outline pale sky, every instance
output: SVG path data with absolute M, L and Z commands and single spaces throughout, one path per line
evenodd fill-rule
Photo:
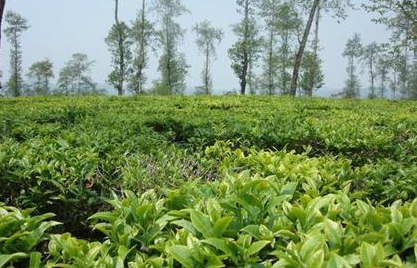
M 26 73 L 28 68 L 32 63 L 48 58 L 53 62 L 55 75 L 57 79 L 59 71 L 70 58 L 73 53 L 86 53 L 90 59 L 95 61 L 91 75 L 99 85 L 105 85 L 106 77 L 111 70 L 110 61 L 110 54 L 104 40 L 113 22 L 114 6 L 114 0 L 8 0 L 5 11 L 12 10 L 19 13 L 28 20 L 31 27 L 22 37 L 23 67 Z M 214 91 L 218 93 L 238 89 L 238 80 L 231 70 L 227 50 L 235 42 L 235 37 L 231 30 L 231 25 L 240 21 L 240 15 L 236 13 L 236 5 L 235 0 L 183 0 L 183 4 L 192 12 L 179 18 L 180 23 L 187 30 L 185 39 L 179 50 L 185 53 L 187 62 L 191 66 L 187 79 L 187 88 L 192 89 L 201 84 L 200 77 L 203 56 L 199 53 L 195 43 L 195 35 L 191 29 L 198 22 L 207 19 L 216 27 L 222 28 L 225 33 L 223 41 L 217 48 L 217 59 L 212 68 L 214 84 Z M 324 90 L 316 95 L 325 95 L 338 92 L 342 89 L 346 76 L 345 71 L 346 61 L 341 55 L 347 39 L 357 32 L 361 34 L 364 43 L 386 40 L 389 34 L 384 27 L 370 22 L 371 16 L 361 10 L 350 12 L 348 19 L 339 24 L 328 15 L 323 18 L 320 33 L 325 83 Z M 126 21 L 133 20 L 138 9 L 141 1 L 137 0 L 120 0 L 120 19 Z M 2 43 L 1 62 L 3 73 L 3 82 L 8 79 L 9 51 L 10 47 L 3 34 Z M 148 82 L 158 79 L 157 65 L 158 55 L 151 53 L 150 67 L 147 71 Z M 365 76 L 362 85 L 368 85 Z M 364 1 L 355 1 L 359 4 Z

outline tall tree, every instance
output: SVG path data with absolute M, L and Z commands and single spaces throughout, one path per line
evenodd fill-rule
M 277 26 L 279 22 L 279 10 L 281 6 L 281 0 L 262 0 L 257 3 L 260 17 L 264 19 L 264 23 L 266 32 L 266 36 L 263 38 L 262 47 L 264 51 L 263 62 L 263 72 L 260 78 L 260 87 L 266 90 L 266 94 L 271 95 L 276 94 L 276 90 L 277 86 L 276 78 L 278 75 L 278 56 L 276 52 L 277 48 L 278 38 L 278 31 Z
M 379 58 L 379 57 L 382 52 L 382 46 L 376 43 L 377 42 L 372 42 L 364 47 L 362 52 L 362 59 L 366 65 L 368 69 L 370 82 L 370 92 L 369 97 L 372 98 L 376 98 L 377 94 L 376 93 L 376 87 L 375 80 L 377 75 L 376 68 Z
M 390 62 L 388 57 L 386 53 L 384 53 L 379 56 L 376 66 L 376 71 L 380 81 L 379 91 L 379 95 L 381 98 L 385 98 L 387 93 L 387 87 L 390 80 L 389 76 L 389 72 L 391 68 Z M 395 98 L 395 94 L 394 92 L 394 96 Z
M 310 97 L 313 95 L 313 91 L 321 88 L 324 84 L 324 75 L 322 71 L 321 64 L 321 60 L 314 52 L 306 51 L 303 57 L 302 63 L 300 69 L 300 78 L 299 87 L 304 94 L 305 95 Z
M 11 96 L 16 97 L 21 96 L 23 87 L 22 68 L 22 54 L 20 38 L 23 32 L 29 29 L 28 21 L 17 13 L 10 11 L 6 15 L 6 20 L 7 26 L 4 32 L 11 45 L 10 56 L 10 77 L 7 83 L 7 91 Z
M 145 92 L 144 83 L 145 85 L 146 79 L 145 70 L 148 64 L 148 51 L 151 47 L 154 40 L 155 33 L 152 25 L 147 18 L 147 13 L 146 0 L 142 0 L 142 6 L 131 28 L 132 28 L 131 35 L 132 33 L 132 38 L 136 47 L 134 50 L 134 55 L 132 65 L 132 74 L 129 79 L 129 86 L 135 94 L 141 94 Z
M 278 63 L 279 73 L 277 78 L 278 80 L 278 84 L 282 94 L 289 94 L 290 90 L 291 78 L 290 69 L 293 65 L 293 55 L 295 52 L 292 44 L 298 40 L 297 35 L 302 25 L 302 22 L 299 15 L 297 13 L 293 2 L 284 2 L 280 7 L 277 15 L 278 19 L 276 25 L 278 33 L 280 37 L 280 45 L 278 51 Z
M 120 22 L 118 18 L 118 11 L 119 9 L 118 0 L 115 0 L 115 11 L 114 16 L 115 22 L 112 26 L 107 37 L 105 39 L 106 44 L 107 44 L 112 55 L 112 61 L 113 69 L 108 76 L 108 83 L 112 85 L 117 91 L 118 95 L 124 95 L 124 85 L 127 78 L 129 74 L 129 67 L 131 64 L 132 58 L 131 47 L 133 43 L 131 37 L 131 30 L 124 22 Z
M 367 11 L 376 13 L 379 16 L 373 20 L 378 23 L 382 23 L 390 27 L 394 28 L 401 27 L 398 23 L 407 24 L 407 29 L 406 29 L 409 33 L 410 39 L 414 44 L 414 49 L 417 50 L 417 1 L 413 0 L 370 0 L 363 4 L 363 5 Z
M 185 89 L 185 78 L 188 72 L 189 67 L 186 63 L 184 54 L 178 51 L 178 47 L 184 36 L 185 31 L 180 24 L 175 21 L 176 18 L 188 12 L 187 8 L 182 4 L 181 0 L 154 0 L 153 9 L 156 13 L 159 19 L 159 25 L 160 29 L 157 32 L 159 45 L 162 50 L 162 54 L 159 60 L 159 65 L 158 69 L 161 73 L 161 77 L 160 80 L 155 82 L 154 87 L 154 91 L 159 94 L 170 94 L 182 93 Z
M 0 0 L 0 67 L 1 65 L 1 45 L 2 29 L 2 25 L 4 10 L 6 4 L 6 0 Z M 1 80 L 2 74 L 2 70 L 0 70 L 0 78 Z M 2 85 L 0 80 L 0 91 L 2 89 Z
M 94 93 L 96 90 L 96 86 L 92 79 L 89 75 L 93 62 L 89 60 L 86 54 L 79 53 L 75 53 L 69 61 L 65 65 L 61 70 L 59 74 L 58 82 L 58 86 L 61 92 L 66 95 L 84 95 Z
M 323 84 L 324 76 L 321 70 L 321 61 L 318 54 L 319 48 L 319 33 L 321 14 L 321 8 L 323 1 L 318 7 L 315 16 L 314 37 L 312 45 L 313 49 L 312 57 L 309 53 L 309 58 L 302 61 L 301 67 L 308 70 L 306 73 L 309 75 L 304 75 L 303 82 L 302 82 L 306 95 L 311 97 L 315 88 L 320 88 Z
M 300 68 L 302 63 L 302 59 L 306 46 L 311 29 L 314 18 L 316 13 L 320 6 L 320 0 L 314 0 L 311 7 L 306 25 L 300 43 L 296 56 L 294 63 L 293 71 L 290 94 L 294 96 L 295 96 L 298 87 L 298 83 Z
M 347 41 L 343 54 L 348 60 L 348 66 L 347 68 L 348 78 L 345 83 L 344 96 L 348 98 L 355 98 L 360 96 L 360 86 L 358 77 L 356 71 L 357 60 L 358 61 L 362 54 L 362 47 L 361 38 L 359 34 L 355 32 L 354 36 Z
M 215 43 L 220 43 L 224 34 L 222 30 L 214 28 L 209 21 L 204 21 L 197 24 L 193 29 L 196 33 L 197 37 L 196 41 L 197 45 L 200 50 L 204 55 L 204 65 L 203 70 L 201 76 L 203 84 L 200 88 L 201 93 L 206 94 L 211 94 L 212 88 L 212 81 L 210 67 L 211 62 L 215 58 L 216 54 Z
M 233 27 L 233 31 L 238 37 L 238 41 L 229 49 L 228 54 L 232 61 L 232 69 L 239 79 L 240 89 L 240 94 L 243 95 L 246 93 L 247 84 L 251 79 L 251 72 L 250 71 L 251 67 L 256 61 L 259 56 L 260 40 L 258 37 L 258 32 L 255 17 L 255 0 L 237 0 L 238 7 L 238 11 L 243 17 L 241 22 Z
M 318 42 L 318 35 L 319 21 L 321 17 L 321 12 L 331 13 L 338 19 L 344 19 L 346 16 L 346 9 L 353 6 L 351 0 L 313 0 L 315 1 L 307 0 L 296 0 L 295 2 L 299 4 L 303 7 L 307 7 L 308 14 L 305 26 L 295 58 L 293 67 L 293 71 L 291 83 L 291 89 L 290 94 L 295 95 L 297 90 L 297 86 L 298 82 L 300 69 L 302 62 L 302 58 L 304 54 L 312 26 L 314 20 L 316 20 L 316 25 L 315 40 L 317 41 L 315 45 L 314 52 L 317 58 Z
M 414 70 L 415 61 L 414 60 L 417 54 L 417 2 L 414 0 L 370 0 L 363 4 L 367 11 L 375 13 L 378 16 L 373 20 L 377 23 L 385 24 L 392 32 L 391 45 L 396 51 L 397 56 L 396 59 L 402 61 L 395 64 L 398 68 L 396 68 L 398 81 L 397 83 L 400 91 L 404 97 L 412 97 L 412 95 L 417 95 L 417 91 L 416 87 L 412 85 L 413 76 L 417 76 Z
M 33 80 L 34 80 L 33 89 L 32 89 L 35 95 L 44 95 L 48 94 L 50 90 L 49 85 L 49 83 L 50 79 L 54 77 L 53 69 L 53 65 L 51 61 L 49 59 L 45 59 L 45 60 L 33 63 L 29 68 L 28 77 Z

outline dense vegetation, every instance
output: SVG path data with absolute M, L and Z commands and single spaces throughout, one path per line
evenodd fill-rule
M 0 267 L 320 267 L 415 267 L 417 252 L 417 168 L 415 164 L 417 153 L 417 110 L 414 102 L 377 100 L 367 101 L 248 97 L 147 97 L 134 98 L 113 97 L 0 99 L 0 227 Z

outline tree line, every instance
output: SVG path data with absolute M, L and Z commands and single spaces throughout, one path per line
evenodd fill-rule
M 232 69 L 239 83 L 239 94 L 275 94 L 312 96 L 314 92 L 323 86 L 324 76 L 319 51 L 321 47 L 319 32 L 322 18 L 326 14 L 332 15 L 337 21 L 345 19 L 348 10 L 355 7 L 350 0 L 236 0 L 237 11 L 240 16 L 240 21 L 232 27 L 237 40 L 228 50 Z M 179 48 L 186 31 L 178 21 L 180 16 L 190 12 L 183 4 L 181 0 L 166 0 L 140 1 L 136 18 L 131 22 L 123 21 L 119 16 L 119 0 L 114 0 L 114 22 L 104 40 L 112 56 L 111 61 L 112 71 L 108 74 L 107 83 L 113 87 L 119 96 L 129 91 L 134 94 L 154 93 L 167 95 L 183 93 L 186 87 L 185 80 L 190 67 L 186 61 L 185 55 Z M 374 21 L 385 25 L 391 30 L 392 36 L 389 43 L 381 44 L 374 43 L 363 44 L 358 34 L 347 40 L 343 55 L 347 60 L 347 77 L 343 91 L 339 94 L 345 97 L 359 97 L 361 88 L 358 76 L 358 63 L 362 64 L 369 74 L 369 98 L 386 97 L 391 90 L 394 97 L 417 98 L 417 2 L 410 0 L 370 0 L 360 7 L 375 15 Z M 9 11 L 5 16 L 6 27 L 3 32 L 11 45 L 10 58 L 10 74 L 5 93 L 12 96 L 29 95 L 42 95 L 51 93 L 49 82 L 54 76 L 52 61 L 46 59 L 32 64 L 26 74 L 32 84 L 25 85 L 22 73 L 21 35 L 30 28 L 28 21 L 15 12 Z M 57 93 L 68 95 L 102 93 L 88 75 L 94 63 L 85 54 L 75 53 L 59 72 Z M 209 21 L 205 20 L 194 25 L 192 29 L 196 37 L 196 43 L 202 56 L 201 85 L 194 90 L 200 94 L 211 94 L 213 87 L 211 66 L 216 57 L 216 47 L 222 40 L 224 34 L 222 29 L 215 28 Z M 159 56 L 158 67 L 160 78 L 152 82 L 150 88 L 145 88 L 147 81 L 146 73 L 149 65 L 149 54 L 157 51 Z M 6 1 L 0 0 L 0 15 L 2 15 Z

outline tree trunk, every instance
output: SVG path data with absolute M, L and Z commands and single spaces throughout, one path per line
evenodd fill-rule
M 119 1 L 115 0 L 115 15 L 114 13 L 115 19 L 115 24 L 117 29 L 118 35 L 118 40 L 119 60 L 119 68 L 120 68 L 118 76 L 118 83 L 117 87 L 118 95 L 123 95 L 123 91 L 124 77 L 125 70 L 124 61 L 125 61 L 124 57 L 124 53 L 122 35 L 122 30 L 118 17 L 118 10 L 119 4 L 118 6 Z
M 249 66 L 249 43 L 248 45 L 249 39 L 249 0 L 245 0 L 244 22 L 244 28 L 243 52 L 244 56 L 243 54 L 242 70 L 240 80 L 240 87 L 241 89 L 240 93 L 241 95 L 245 95 L 246 91 L 247 79 L 248 70 Z
M 369 64 L 371 80 L 371 90 L 372 98 L 375 98 L 376 95 L 375 90 L 375 77 L 373 65 L 373 60 L 371 57 Z
M 0 54 L 1 52 L 1 41 L 2 27 L 2 23 L 4 10 L 6 2 L 6 0 L 0 0 Z M 1 65 L 1 55 L 0 57 L 0 67 Z M 2 87 L 1 82 L 0 84 L 0 90 Z M 0 71 L 0 78 L 1 76 L 1 69 Z
M 209 66 L 210 52 L 209 43 L 207 43 L 206 46 L 205 64 L 204 75 L 204 86 L 205 94 L 209 95 L 211 89 L 209 83 L 210 83 Z
M 140 59 L 138 65 L 137 77 L 138 81 L 138 86 L 136 94 L 145 92 L 144 91 L 143 86 L 143 72 L 146 54 L 145 56 L 145 27 L 146 19 L 145 15 L 146 1 L 142 0 L 142 8 L 141 19 L 142 27 L 141 31 L 140 52 L 139 50 Z
M 315 65 L 318 59 L 319 39 L 319 30 L 321 14 L 320 15 L 321 8 L 320 3 L 319 5 L 316 12 L 315 29 L 314 34 L 313 53 L 313 62 Z M 318 73 L 319 70 L 316 68 L 319 68 L 318 63 L 313 69 L 313 76 L 312 74 L 313 79 L 310 84 L 307 93 L 309 97 L 312 97 L 315 84 L 316 84 L 316 77 Z
M 269 95 L 273 95 L 274 86 L 273 75 L 273 55 L 274 37 L 274 31 L 271 30 L 270 32 L 269 41 L 269 47 L 268 58 L 269 56 L 268 65 L 268 93 Z
M 294 63 L 292 80 L 291 85 L 290 95 L 295 96 L 297 91 L 299 75 L 300 66 L 301 66 L 302 59 L 307 42 L 315 15 L 316 12 L 320 4 L 320 0 L 314 0 L 312 8 L 311 8 L 309 16 L 304 32 L 298 51 L 296 55 L 296 58 Z
M 114 15 L 116 24 L 120 23 L 119 22 L 118 17 L 118 5 L 119 7 L 118 2 L 118 0 L 115 0 L 115 13 Z

